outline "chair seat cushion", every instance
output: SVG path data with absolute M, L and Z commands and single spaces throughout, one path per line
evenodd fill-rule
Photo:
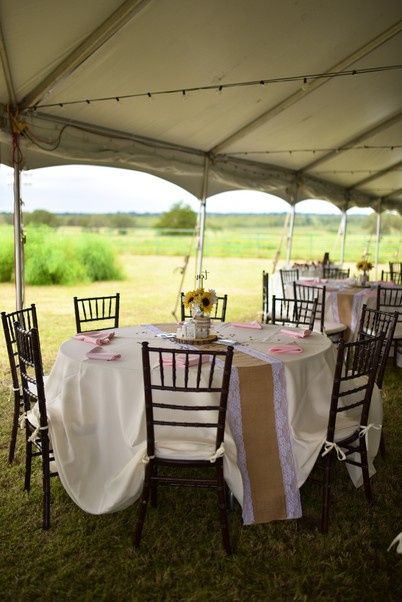
M 160 439 L 156 441 L 155 450 L 156 455 L 160 458 L 167 459 L 205 460 L 208 460 L 215 452 L 215 445 L 213 440 L 209 441 L 178 439 Z
M 393 338 L 396 339 L 402 339 L 402 322 L 398 322 L 396 326 L 394 336 Z

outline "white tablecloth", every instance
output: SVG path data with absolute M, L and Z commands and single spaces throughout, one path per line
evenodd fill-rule
M 88 360 L 86 354 L 92 345 L 71 338 L 62 345 L 46 384 L 49 425 L 59 475 L 66 490 L 75 502 L 85 511 L 96 514 L 116 511 L 127 507 L 137 499 L 141 491 L 144 472 L 143 458 L 146 446 L 141 350 L 141 342 L 148 339 L 153 345 L 170 347 L 173 343 L 160 339 L 147 325 L 117 329 L 108 350 L 121 354 L 121 359 L 114 361 Z M 335 348 L 326 336 L 314 332 L 312 337 L 296 341 L 305 350 L 299 355 L 282 354 L 275 356 L 283 362 L 286 385 L 286 394 L 290 439 L 298 486 L 302 485 L 310 472 L 325 439 L 335 360 Z M 266 324 L 262 330 L 243 329 L 227 324 L 219 324 L 216 328 L 223 336 L 233 338 L 254 353 L 266 353 L 270 345 L 294 340 L 280 332 L 278 327 Z M 243 504 L 243 481 L 237 462 L 236 446 L 228 426 L 225 441 L 224 471 L 227 481 L 239 502 Z M 376 423 L 381 421 L 381 403 L 378 394 L 374 401 Z M 378 441 L 372 448 L 372 455 L 376 454 Z
M 370 308 L 376 308 L 376 292 L 375 288 L 357 288 L 353 279 L 338 280 L 330 279 L 327 280 L 302 278 L 297 282 L 303 284 L 321 287 L 326 286 L 326 299 L 324 320 L 328 327 L 340 323 L 344 323 L 348 327 L 347 340 L 354 340 L 356 336 L 359 325 L 362 307 L 364 303 Z M 342 315 L 339 308 L 340 297 L 341 295 L 351 296 L 347 305 L 350 305 L 346 312 Z M 286 297 L 293 298 L 293 283 L 285 286 Z

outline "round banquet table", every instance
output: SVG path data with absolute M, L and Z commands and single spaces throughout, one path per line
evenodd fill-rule
M 141 350 L 141 341 L 149 341 L 151 345 L 170 348 L 179 344 L 161 337 L 162 332 L 175 330 L 173 325 L 141 325 L 117 329 L 106 351 L 120 354 L 120 358 L 114 361 L 87 359 L 87 353 L 95 346 L 73 338 L 63 343 L 46 383 L 46 394 L 50 434 L 59 475 L 65 489 L 78 506 L 89 513 L 98 514 L 125 509 L 139 497 L 143 481 L 146 438 Z M 255 460 L 257 477 L 262 464 L 268 474 L 271 450 L 279 454 L 284 482 L 292 478 L 297 489 L 302 485 L 310 472 L 325 439 L 336 354 L 334 346 L 325 335 L 314 333 L 308 338 L 295 339 L 281 332 L 279 326 L 265 325 L 260 329 L 239 327 L 229 323 L 218 323 L 213 327 L 220 337 L 235 340 L 236 374 L 240 374 L 240 398 L 232 404 L 232 419 L 227 421 L 224 463 L 225 479 L 241 505 L 245 506 L 245 495 L 256 495 L 248 475 Z M 265 432 L 260 429 L 258 412 L 268 412 L 277 396 L 282 405 L 271 416 L 274 441 L 259 441 Z M 251 510 L 244 522 L 264 522 L 273 518 L 289 518 L 301 515 L 294 509 L 282 515 L 265 509 L 258 516 Z M 300 346 L 303 352 L 296 354 L 270 353 L 270 346 L 293 342 Z M 273 370 L 275 395 L 259 378 L 268 363 Z M 269 490 L 269 476 L 264 475 L 258 487 Z M 243 431 L 237 433 L 239 418 L 240 414 Z M 279 424 L 281 411 L 286 424 Z
M 376 308 L 376 293 L 375 283 L 371 283 L 371 285 L 366 287 L 357 286 L 354 278 L 341 280 L 340 279 L 302 278 L 297 283 L 319 287 L 326 287 L 325 321 L 328 327 L 341 323 L 347 326 L 348 330 L 344 336 L 345 340 L 350 341 L 356 338 L 362 307 L 364 303 L 370 308 Z M 293 283 L 285 286 L 286 297 L 293 298 L 294 293 L 293 288 Z

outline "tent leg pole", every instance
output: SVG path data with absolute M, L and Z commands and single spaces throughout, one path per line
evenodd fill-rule
M 201 274 L 202 270 L 204 250 L 205 234 L 206 212 L 206 204 L 208 185 L 209 159 L 207 155 L 205 158 L 204 171 L 200 208 L 198 220 L 198 234 L 197 255 L 196 260 L 195 283 L 197 282 L 196 276 Z
M 376 233 L 376 239 L 375 262 L 375 275 L 377 281 L 379 278 L 379 256 L 380 250 L 381 228 L 381 208 L 379 205 L 378 214 L 377 212 Z
M 343 267 L 345 255 L 346 229 L 347 231 L 347 213 L 345 209 L 342 213 L 342 231 L 341 248 L 341 252 L 340 261 L 341 267 Z
M 287 241 L 287 249 L 286 264 L 288 268 L 290 267 L 290 263 L 292 251 L 292 246 L 294 229 L 295 215 L 296 207 L 294 203 L 291 208 L 289 228 L 288 230 Z
M 22 221 L 21 202 L 20 188 L 21 176 L 21 171 L 18 163 L 14 162 L 14 258 L 15 280 L 16 302 L 16 309 L 19 310 L 23 308 L 24 304 L 24 287 L 23 266 L 24 262 L 23 243 Z

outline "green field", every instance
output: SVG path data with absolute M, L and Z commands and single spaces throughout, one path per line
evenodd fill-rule
M 283 228 L 277 227 L 262 228 L 238 227 L 206 231 L 204 251 L 206 257 L 233 257 L 258 258 L 271 261 L 280 247 L 282 263 L 286 257 L 286 236 L 283 236 Z M 106 237 L 118 253 L 131 253 L 135 255 L 185 255 L 194 253 L 195 242 L 192 234 L 184 234 L 180 236 L 165 235 L 158 230 L 151 228 L 128 228 L 125 234 L 119 234 L 118 230 L 102 228 L 92 233 Z M 325 251 L 329 251 L 332 261 L 340 261 L 341 242 L 337 232 L 316 231 L 311 227 L 305 227 L 295 231 L 292 249 L 292 259 L 296 261 L 320 261 Z M 354 263 L 368 250 L 371 258 L 375 258 L 375 238 L 360 230 L 354 232 L 351 227 L 346 240 L 345 253 L 345 262 Z M 387 234 L 382 237 L 380 248 L 380 263 L 386 263 L 394 259 L 398 254 L 402 239 L 394 234 Z M 60 233 L 67 236 L 76 236 L 81 233 L 81 229 L 72 227 L 60 228 Z
M 169 489 L 162 490 L 158 509 L 149 511 L 140 552 L 133 552 L 131 540 L 138 504 L 118 513 L 99 516 L 86 515 L 70 499 L 57 479 L 52 482 L 52 528 L 47 533 L 41 530 L 40 471 L 34 470 L 33 488 L 29 496 L 22 491 L 24 458 L 21 438 L 14 466 L 6 465 L 10 419 L 10 396 L 8 366 L 3 341 L 0 337 L 0 588 L 2 600 L 24 602 L 39 597 L 44 600 L 151 601 L 177 601 L 206 602 L 211 600 L 250 601 L 315 601 L 346 600 L 351 601 L 400 600 L 401 589 L 398 580 L 400 557 L 393 551 L 387 553 L 387 547 L 400 529 L 401 407 L 400 370 L 390 368 L 386 378 L 384 393 L 387 458 L 376 460 L 377 475 L 373 478 L 375 504 L 368 508 L 362 491 L 354 489 L 343 466 L 338 466 L 330 534 L 324 537 L 313 526 L 319 510 L 319 494 L 313 484 L 303 487 L 302 496 L 305 517 L 297 521 L 285 521 L 242 528 L 238 511 L 230 515 L 230 523 L 238 554 L 229 559 L 222 553 L 214 493 Z M 121 325 L 171 321 L 176 295 L 179 290 L 181 257 L 136 256 L 130 252 L 120 256 L 128 279 L 122 281 L 70 286 L 29 286 L 26 291 L 26 304 L 37 303 L 45 373 L 51 369 L 61 342 L 75 333 L 72 297 L 121 292 Z M 229 294 L 228 321 L 255 319 L 261 303 L 261 271 L 268 263 L 262 259 L 207 258 L 206 266 L 210 273 L 210 285 Z M 0 307 L 6 310 L 14 309 L 14 287 L 10 284 L 0 284 Z M 183 289 L 193 285 L 194 262 L 190 264 Z

